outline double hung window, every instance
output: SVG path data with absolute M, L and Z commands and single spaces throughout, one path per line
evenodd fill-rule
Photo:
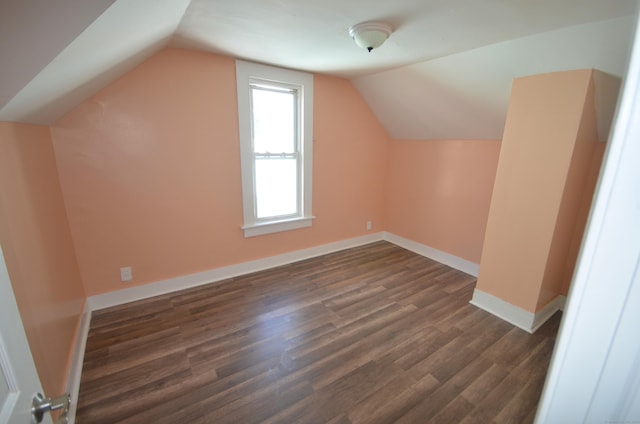
M 311 197 L 313 76 L 309 74 L 240 61 L 236 61 L 236 68 L 238 99 L 244 221 L 243 229 L 246 237 L 310 226 L 313 217 L 311 213 Z

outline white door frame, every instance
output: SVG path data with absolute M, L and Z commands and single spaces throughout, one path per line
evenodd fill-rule
M 571 423 L 640 422 L 640 334 L 637 329 L 640 322 L 640 34 L 637 29 L 639 17 L 636 13 L 636 29 L 628 68 L 594 201 L 568 299 L 567 305 L 536 417 L 536 423 Z
M 34 394 L 42 392 L 42 388 L 28 343 L 20 315 L 18 310 L 10 280 L 2 252 L 0 247 L 0 383 L 9 392 L 4 399 L 0 399 L 0 424 L 31 423 L 31 406 Z M 49 413 L 44 415 L 43 423 L 50 424 L 51 420 Z

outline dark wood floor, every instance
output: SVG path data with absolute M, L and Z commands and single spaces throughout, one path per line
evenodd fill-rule
M 557 314 L 533 336 L 469 304 L 475 282 L 475 278 L 385 242 L 380 242 L 221 282 L 100 311 L 93 314 L 86 350 L 76 422 L 81 423 L 344 423 L 532 423 L 550 358 L 560 318 Z

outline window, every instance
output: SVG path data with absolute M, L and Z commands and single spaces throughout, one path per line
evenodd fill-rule
M 312 220 L 311 205 L 313 88 L 313 78 L 311 74 L 260 65 L 238 60 L 236 64 L 243 199 L 244 224 L 242 228 L 246 237 L 259 235 L 311 226 Z

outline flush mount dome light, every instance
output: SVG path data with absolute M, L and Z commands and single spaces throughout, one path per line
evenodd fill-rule
M 380 47 L 392 32 L 392 27 L 388 24 L 381 22 L 365 22 L 351 26 L 348 31 L 350 35 L 358 46 L 367 50 L 370 52 L 375 48 Z

